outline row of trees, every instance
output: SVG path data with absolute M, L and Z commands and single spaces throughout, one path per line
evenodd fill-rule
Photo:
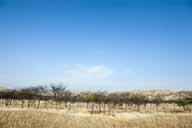
M 42 106 L 47 109 L 48 105 L 49 102 L 53 103 L 51 105 L 56 107 L 57 109 L 62 108 L 67 108 L 71 109 L 70 106 L 68 108 L 68 103 L 77 103 L 79 106 L 79 103 L 84 103 L 88 109 L 89 109 L 92 114 L 97 107 L 98 112 L 110 112 L 115 108 L 119 109 L 123 109 L 127 111 L 128 111 L 129 107 L 135 106 L 136 110 L 140 113 L 140 107 L 142 106 L 144 107 L 146 112 L 148 112 L 146 108 L 147 104 L 153 104 L 156 106 L 156 110 L 159 111 L 159 105 L 165 103 L 163 104 L 168 104 L 172 103 L 177 104 L 182 107 L 183 107 L 184 111 L 186 111 L 186 107 L 185 106 L 192 103 L 192 97 L 191 93 L 182 92 L 180 93 L 181 95 L 185 94 L 184 98 L 180 99 L 170 100 L 164 100 L 164 97 L 168 96 L 167 95 L 167 94 L 160 93 L 156 95 L 151 98 L 141 93 L 136 93 L 134 94 L 129 92 L 115 93 L 108 93 L 104 91 L 92 92 L 87 92 L 73 93 L 64 86 L 61 84 L 52 84 L 49 86 L 41 86 L 24 88 L 20 89 L 10 90 L 0 92 L 0 97 L 1 101 L 0 105 L 4 105 L 7 107 L 9 107 L 15 103 L 15 105 L 19 104 L 23 108 L 26 104 L 28 108 L 31 107 L 39 108 L 41 104 L 45 104 Z

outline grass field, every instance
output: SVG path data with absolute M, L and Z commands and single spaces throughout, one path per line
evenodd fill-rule
M 99 115 L 94 115 L 79 113 L 67 114 L 61 111 L 58 112 L 54 110 L 46 110 L 24 109 L 2 109 L 1 107 L 0 112 L 0 128 L 192 128 L 192 114 L 186 113 L 153 113 L 149 114 L 133 113 L 124 113 L 114 114 L 113 116 Z
M 115 95 L 110 95 L 108 94 L 104 95 L 104 98 L 108 97 L 110 102 L 106 102 L 100 98 L 101 102 L 98 102 L 98 95 L 91 95 L 96 97 L 97 100 L 89 102 L 78 100 L 71 102 L 58 101 L 51 97 L 47 100 L 38 100 L 38 98 L 42 98 L 43 94 L 36 98 L 37 95 L 32 95 L 34 97 L 30 99 L 27 99 L 26 96 L 31 96 L 30 93 L 27 95 L 16 95 L 20 92 L 14 93 L 7 91 L 2 92 L 2 99 L 0 99 L 0 128 L 192 128 L 192 104 L 187 104 L 184 106 L 179 106 L 174 99 L 174 96 L 180 96 L 180 93 L 155 90 L 156 91 L 149 91 L 131 92 L 125 94 L 129 94 L 129 97 L 125 97 L 128 95 L 122 95 L 125 93 L 118 93 Z M 159 96 L 155 102 L 151 102 L 154 100 L 147 100 L 147 102 L 142 102 L 146 99 L 142 97 L 141 93 L 149 99 Z M 82 99 L 86 98 L 86 95 L 77 95 L 78 98 L 81 97 Z M 181 93 L 190 96 L 188 92 Z M 71 98 L 72 100 L 76 95 L 72 95 Z M 174 102 L 167 102 L 167 100 L 170 101 L 174 100 Z M 18 98 L 19 96 L 23 96 L 23 98 Z M 164 99 L 161 95 L 165 95 Z M 177 98 L 182 100 L 182 97 Z

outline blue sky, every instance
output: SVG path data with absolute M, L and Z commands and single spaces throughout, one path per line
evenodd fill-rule
M 146 89 L 162 89 L 185 90 L 192 89 L 192 2 L 184 2 L 180 1 L 172 2 L 143 2 L 139 1 L 135 2 L 97 1 L 83 1 L 63 2 L 59 1 L 55 2 L 51 1 L 47 2 L 31 2 L 13 1 L 9 0 L 5 1 L 0 0 L 0 86 L 11 87 L 20 87 L 53 83 L 63 83 L 73 90 L 97 90 L 101 89 L 109 91 L 141 90 Z

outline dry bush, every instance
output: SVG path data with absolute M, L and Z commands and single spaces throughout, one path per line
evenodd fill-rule
M 192 126 L 192 115 L 190 114 L 157 114 L 159 115 L 153 114 L 148 114 L 130 113 L 128 114 L 124 113 L 123 115 L 119 114 L 114 116 L 115 117 L 110 116 L 96 115 L 98 116 L 82 115 L 79 114 L 75 115 L 76 114 L 71 115 L 67 114 L 53 113 L 45 112 L 34 110 L 5 110 L 1 110 L 0 113 L 0 128 L 191 128 Z

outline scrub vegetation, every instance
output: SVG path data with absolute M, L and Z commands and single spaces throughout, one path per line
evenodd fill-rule
M 117 92 L 109 93 L 104 91 L 90 92 L 72 92 L 61 84 L 52 84 L 48 86 L 29 87 L 20 89 L 0 89 L 0 128 L 41 128 L 97 128 L 111 127 L 118 128 L 128 128 L 126 127 L 135 128 L 192 128 L 192 91 L 181 91 L 157 90 L 139 91 Z

